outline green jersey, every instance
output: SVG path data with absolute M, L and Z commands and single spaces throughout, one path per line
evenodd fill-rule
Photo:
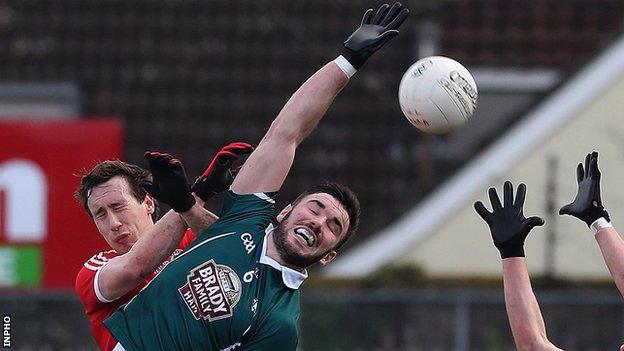
M 113 335 L 127 351 L 148 350 L 212 350 L 216 351 L 251 350 L 295 350 L 298 342 L 297 323 L 299 316 L 299 287 L 307 276 L 307 272 L 299 272 L 283 266 L 266 255 L 267 237 L 272 230 L 275 213 L 275 193 L 238 195 L 230 191 L 228 195 L 220 218 L 150 282 L 136 297 L 104 322 Z

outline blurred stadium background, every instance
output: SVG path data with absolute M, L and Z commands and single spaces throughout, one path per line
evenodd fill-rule
M 413 13 L 398 38 L 368 62 L 336 101 L 315 133 L 302 145 L 289 178 L 280 195 L 280 207 L 309 185 L 328 179 L 346 183 L 359 193 L 364 209 L 361 229 L 332 269 L 314 271 L 303 291 L 300 350 L 512 350 L 513 344 L 503 304 L 500 263 L 485 226 L 471 213 L 472 202 L 506 179 L 528 183 L 527 213 L 544 215 L 549 225 L 535 232 L 526 244 L 530 267 L 551 341 L 567 350 L 615 350 L 624 340 L 624 305 L 603 264 L 597 247 L 583 225 L 552 214 L 574 194 L 574 166 L 593 147 L 601 151 L 605 202 L 617 225 L 624 222 L 624 152 L 624 122 L 619 116 L 624 107 L 623 1 L 615 0 L 405 1 Z M 326 0 L 108 1 L 25 0 L 0 2 L 0 313 L 12 317 L 12 347 L 17 350 L 95 350 L 88 325 L 72 289 L 73 279 L 83 261 L 106 245 L 72 196 L 80 172 L 102 159 L 118 157 L 143 165 L 144 150 L 165 150 L 181 157 L 189 174 L 199 174 L 219 147 L 235 139 L 257 143 L 290 94 L 315 70 L 338 54 L 342 42 L 355 28 L 364 7 L 379 5 L 368 1 Z M 450 56 L 463 63 L 475 76 L 480 92 L 478 112 L 465 127 L 447 136 L 424 135 L 409 125 L 399 109 L 396 94 L 402 74 L 417 58 L 435 54 Z

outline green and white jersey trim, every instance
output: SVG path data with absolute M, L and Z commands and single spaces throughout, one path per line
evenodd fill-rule
M 265 231 L 265 236 L 263 242 L 262 250 L 260 258 L 259 263 L 263 264 L 268 265 L 279 271 L 281 270 L 283 283 L 290 289 L 299 289 L 304 280 L 308 278 L 308 273 L 305 269 L 301 272 L 288 267 L 282 265 L 270 257 L 266 255 L 267 248 L 267 244 L 268 240 L 273 240 L 271 234 L 275 228 L 274 228 L 273 224 L 269 224 Z

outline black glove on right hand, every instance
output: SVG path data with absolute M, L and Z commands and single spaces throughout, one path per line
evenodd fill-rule
M 374 17 L 372 17 L 373 9 L 368 9 L 363 16 L 360 27 L 344 42 L 344 49 L 342 54 L 356 70 L 359 70 L 364 63 L 371 55 L 382 47 L 387 42 L 399 33 L 398 28 L 408 16 L 409 10 L 405 8 L 399 2 L 395 2 L 391 8 L 388 4 L 381 5 L 377 11 Z
M 143 181 L 140 185 L 148 191 L 155 199 L 168 205 L 176 212 L 187 212 L 196 202 L 195 198 L 191 195 L 191 191 L 184 168 L 181 161 L 166 153 L 152 152 L 147 152 L 143 155 L 148 161 L 150 170 L 153 176 L 153 181 Z
M 518 186 L 515 202 L 513 198 L 513 187 L 511 182 L 507 181 L 504 184 L 504 206 L 502 206 L 499 198 L 494 188 L 489 188 L 489 196 L 493 211 L 489 212 L 485 207 L 481 201 L 475 202 L 474 207 L 476 211 L 488 224 L 495 245 L 500 252 L 502 259 L 510 257 L 524 257 L 524 243 L 525 239 L 531 230 L 536 226 L 541 226 L 545 223 L 542 218 L 534 216 L 529 218 L 524 218 L 523 209 L 526 193 L 526 187 L 523 183 Z
M 600 189 L 600 184 L 601 174 L 598 168 L 598 152 L 595 151 L 585 157 L 585 168 L 581 162 L 577 167 L 577 177 L 578 189 L 577 194 L 573 202 L 562 207 L 559 211 L 560 216 L 566 214 L 575 217 L 583 221 L 590 227 L 592 223 L 601 217 L 603 217 L 610 222 L 609 214 L 604 208 L 602 204 Z

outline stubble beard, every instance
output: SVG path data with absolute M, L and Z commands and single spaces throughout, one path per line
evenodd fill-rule
M 290 266 L 301 268 L 301 269 L 306 268 L 316 263 L 328 253 L 326 252 L 312 256 L 305 256 L 300 254 L 295 247 L 292 246 L 287 240 L 288 232 L 287 234 L 286 223 L 290 213 L 284 217 L 284 218 L 276 227 L 273 232 L 273 238 L 275 246 L 279 255 L 286 264 Z

